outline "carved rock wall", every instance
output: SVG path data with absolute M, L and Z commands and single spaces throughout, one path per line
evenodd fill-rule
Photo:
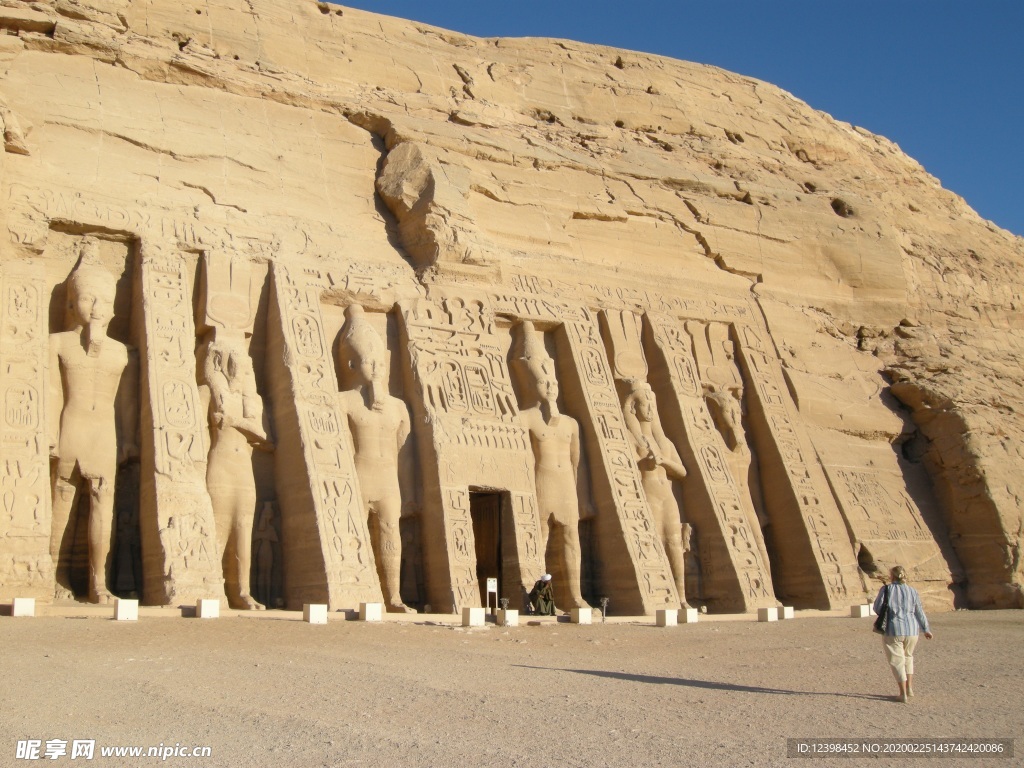
M 166 0 L 0 0 L 0 598 L 53 595 L 55 565 L 66 566 L 81 597 L 89 541 L 90 477 L 79 477 L 78 528 L 53 561 L 48 449 L 62 414 L 46 395 L 65 382 L 60 364 L 46 362 L 48 335 L 70 330 L 65 286 L 87 238 L 119 281 L 107 333 L 138 356 L 138 381 L 124 380 L 138 418 L 138 435 L 115 424 L 121 460 L 110 586 L 152 602 L 173 604 L 240 588 L 237 572 L 226 580 L 225 497 L 252 506 L 250 491 L 226 495 L 207 477 L 211 445 L 233 428 L 244 484 L 254 488 L 252 582 L 263 605 L 327 601 L 336 609 L 378 599 L 394 552 L 381 556 L 391 504 L 363 489 L 355 458 L 398 451 L 390 432 L 359 432 L 341 402 L 336 343 L 346 307 L 357 304 L 377 326 L 390 354 L 382 385 L 412 413 L 409 444 L 397 454 L 416 486 L 401 488 L 401 593 L 406 604 L 447 611 L 482 601 L 481 579 L 495 576 L 514 607 L 546 569 L 562 606 L 575 588 L 571 551 L 558 532 L 542 547 L 552 502 L 538 505 L 538 484 L 575 483 L 579 507 L 579 591 L 590 605 L 607 596 L 612 613 L 646 613 L 684 600 L 718 611 L 748 611 L 777 602 L 818 609 L 863 602 L 889 566 L 904 564 L 930 606 L 1023 606 L 1019 266 L 1024 242 L 984 221 L 885 138 L 837 122 L 770 85 L 701 65 L 569 42 L 481 39 L 306 0 L 217 0 L 199 8 Z M 238 305 L 253 311 L 231 334 L 256 393 L 236 393 L 237 406 L 211 403 L 203 350 Z M 524 416 L 538 401 L 515 381 L 516 330 L 531 322 L 553 360 L 557 391 L 536 413 L 558 412 L 572 422 Z M 626 392 L 649 388 L 660 438 L 638 438 Z M 684 575 L 672 571 L 676 533 L 687 527 Z M 667 535 L 659 509 L 679 511 Z M 577 450 L 537 445 L 546 434 Z

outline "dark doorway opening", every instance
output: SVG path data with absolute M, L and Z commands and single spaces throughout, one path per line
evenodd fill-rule
M 504 596 L 503 542 L 502 527 L 505 494 L 498 492 L 480 492 L 470 491 L 470 508 L 475 542 L 476 574 L 480 591 L 480 606 L 486 605 L 487 595 L 486 586 L 488 578 L 496 578 L 500 597 Z

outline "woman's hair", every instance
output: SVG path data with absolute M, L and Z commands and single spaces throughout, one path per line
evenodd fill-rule
M 890 573 L 891 578 L 893 581 L 902 583 L 906 581 L 907 575 L 904 567 L 900 565 L 897 565 L 891 568 Z

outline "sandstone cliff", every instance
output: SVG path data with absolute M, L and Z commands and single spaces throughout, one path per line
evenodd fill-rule
M 121 276 L 111 335 L 141 350 L 143 437 L 184 428 L 160 398 L 160 361 L 174 361 L 155 339 L 191 354 L 203 329 L 198 273 L 213 253 L 228 253 L 252 265 L 261 287 L 245 337 L 279 437 L 277 458 L 256 457 L 259 498 L 281 506 L 282 541 L 317 553 L 319 565 L 283 564 L 287 603 L 332 597 L 342 582 L 378 579 L 355 571 L 345 546 L 369 548 L 365 521 L 338 536 L 334 562 L 327 543 L 339 493 L 316 496 L 329 473 L 301 408 L 284 404 L 310 383 L 292 363 L 288 324 L 310 316 L 323 326 L 317 343 L 330 349 L 350 303 L 364 305 L 390 350 L 391 391 L 411 405 L 423 515 L 409 540 L 424 551 L 409 567 L 421 605 L 469 604 L 477 588 L 467 547 L 485 537 L 476 508 L 483 488 L 509 493 L 504 503 L 533 515 L 533 466 L 510 479 L 477 454 L 530 450 L 514 416 L 530 404 L 529 385 L 513 379 L 520 324 L 534 322 L 558 367 L 564 409 L 578 421 L 597 514 L 584 536 L 583 597 L 606 595 L 640 613 L 683 598 L 667 570 L 665 548 L 616 484 L 625 475 L 641 502 L 642 454 L 616 453 L 621 427 L 601 415 L 639 378 L 648 381 L 687 476 L 672 489 L 696 535 L 687 559 L 687 594 L 711 607 L 745 609 L 780 601 L 814 608 L 864 600 L 884 568 L 901 561 L 933 606 L 1023 607 L 1019 354 L 1024 344 L 1018 271 L 1024 263 L 1024 241 L 985 221 L 890 141 L 824 115 L 770 84 L 698 64 L 563 41 L 477 38 L 336 6 L 302 0 L 41 0 L 0 0 L 0 107 L 6 151 L 0 157 L 5 328 L 20 319 L 9 299 L 18 286 L 37 286 L 43 299 L 32 339 L 0 341 L 0 361 L 61 329 L 63 287 L 83 235 L 99 239 L 107 266 Z M 146 600 L 162 603 L 201 591 L 221 578 L 205 517 L 182 534 L 174 503 L 204 505 L 206 417 L 185 446 L 141 447 L 141 541 Z M 7 586 L 53 579 L 42 539 L 50 540 L 45 444 L 34 437 L 57 417 L 40 413 L 37 395 L 55 371 L 8 372 L 5 447 L 24 447 L 5 479 Z M 432 398 L 447 360 L 480 358 L 496 383 L 463 413 Z M 526 525 L 502 578 L 527 587 L 546 566 Z M 181 283 L 180 299 L 155 297 L 167 273 Z M 731 432 L 724 399 L 728 391 L 743 405 Z M 322 299 L 284 305 L 310 285 Z M 146 257 L 186 266 L 147 272 Z M 461 379 L 472 396 L 474 368 Z

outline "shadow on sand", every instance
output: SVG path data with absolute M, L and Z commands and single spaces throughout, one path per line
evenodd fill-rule
M 802 691 L 727 683 L 683 678 L 652 676 L 602 670 L 572 669 L 542 667 L 526 665 L 513 665 L 520 668 L 539 670 L 567 672 L 639 683 L 662 685 L 675 685 L 701 689 L 748 693 L 781 695 L 846 697 L 872 700 L 889 701 L 893 700 L 892 696 L 872 694 L 834 692 Z

